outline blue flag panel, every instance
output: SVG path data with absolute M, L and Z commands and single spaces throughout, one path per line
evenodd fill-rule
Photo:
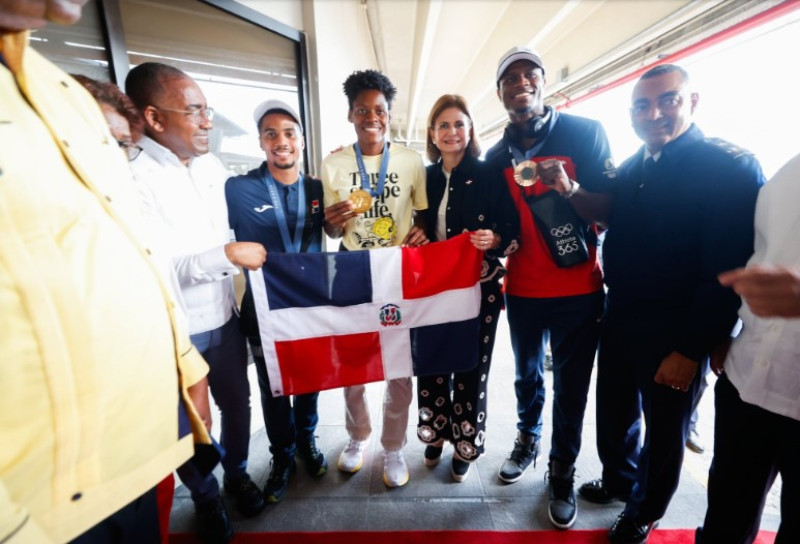
M 454 372 L 463 372 L 473 369 L 478 363 L 478 350 L 479 318 L 462 321 L 438 324 L 410 329 L 412 358 L 414 375 L 420 376 L 448 374 Z
M 306 308 L 320 306 L 332 306 L 343 307 L 372 301 L 372 282 L 369 255 L 367 251 L 324 253 L 292 253 L 270 252 L 263 268 L 270 310 L 290 308 Z

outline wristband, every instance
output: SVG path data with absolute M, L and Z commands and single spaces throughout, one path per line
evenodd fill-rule
M 568 199 L 575 195 L 580 188 L 580 184 L 575 181 L 570 179 L 570 186 L 569 190 L 560 194 L 563 198 Z

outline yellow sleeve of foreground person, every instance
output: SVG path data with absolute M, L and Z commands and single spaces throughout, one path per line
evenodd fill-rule
M 26 47 L 24 33 L 0 35 L 0 50 L 7 64 L 0 64 L 0 280 L 0 518 L 0 543 L 68 542 L 147 491 L 193 455 L 195 441 L 209 443 L 209 436 L 188 399 L 188 387 L 202 380 L 208 367 L 191 344 L 157 252 L 146 240 L 127 162 L 92 98 L 66 74 Z
M 35 520 L 30 519 L 29 513 L 19 505 L 11 501 L 3 483 L 0 480 L 0 535 L 4 544 L 7 542 L 17 544 L 49 544 L 54 542 L 42 529 Z

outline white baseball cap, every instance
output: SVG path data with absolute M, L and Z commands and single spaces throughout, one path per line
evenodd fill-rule
M 258 128 L 261 120 L 267 113 L 278 112 L 288 114 L 297 123 L 300 128 L 301 134 L 303 130 L 302 123 L 299 115 L 294 108 L 285 102 L 277 99 L 270 99 L 261 103 L 255 108 L 253 116 Z
M 515 46 L 502 56 L 498 65 L 496 77 L 496 82 L 499 84 L 503 74 L 511 64 L 519 60 L 526 60 L 531 62 L 540 68 L 544 74 L 545 69 L 544 65 L 539 54 L 527 47 Z

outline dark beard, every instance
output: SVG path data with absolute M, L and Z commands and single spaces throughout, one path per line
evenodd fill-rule
M 295 162 L 297 161 L 294 161 L 288 164 L 279 164 L 273 163 L 274 167 L 279 169 L 288 170 L 294 168 L 297 163 Z
M 532 113 L 534 108 L 533 109 L 533 105 L 529 106 L 527 106 L 520 108 L 514 110 L 515 115 L 520 116 L 524 116 Z

